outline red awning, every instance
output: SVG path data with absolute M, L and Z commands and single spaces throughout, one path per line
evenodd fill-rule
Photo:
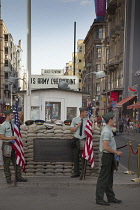
M 137 102 L 137 103 L 127 106 L 127 109 L 135 109 L 140 108 L 140 102 Z
M 101 108 L 100 110 L 105 110 L 105 108 Z
M 127 109 L 133 109 L 134 105 L 134 104 L 127 106 Z
M 128 97 L 117 103 L 116 107 L 122 107 L 122 105 L 126 103 L 132 99 L 136 97 L 134 96 L 130 96 L 132 97 Z

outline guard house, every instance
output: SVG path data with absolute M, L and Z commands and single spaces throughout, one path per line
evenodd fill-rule
M 46 89 L 42 88 L 44 89 L 33 89 L 31 95 L 31 120 L 35 120 L 39 119 L 44 120 L 49 123 L 51 123 L 57 120 L 61 120 L 63 121 L 67 119 L 72 119 L 75 117 L 79 116 L 79 109 L 82 105 L 82 96 L 86 97 L 90 96 L 88 95 L 90 94 L 72 90 L 61 90 L 57 88 L 50 88 Z M 26 107 L 26 91 L 21 91 L 17 93 L 24 98 L 24 121 L 29 120 L 29 118 L 27 115 L 27 111 L 28 107 Z

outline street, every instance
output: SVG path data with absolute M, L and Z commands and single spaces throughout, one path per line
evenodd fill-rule
M 0 210 L 13 210 L 17 209 L 24 210 L 46 210 L 44 209 L 51 210 L 92 210 L 96 208 L 97 210 L 110 209 L 116 209 L 125 210 L 123 209 L 131 210 L 133 209 L 138 210 L 140 202 L 139 199 L 139 185 L 115 185 L 114 190 L 116 194 L 116 197 L 123 200 L 123 204 L 111 204 L 111 206 L 107 207 L 96 205 L 95 200 L 95 193 L 96 185 L 82 185 L 79 187 L 76 183 L 75 187 L 48 187 L 44 186 L 40 187 L 28 187 L 20 186 L 15 188 L 13 187 L 1 188 L 0 193 L 1 202 L 0 203 Z
M 135 132 L 131 132 L 127 134 L 126 132 L 122 133 L 122 134 L 118 132 L 116 138 L 115 136 L 117 147 L 117 148 L 123 146 L 129 142 L 130 141 L 132 142 L 132 146 L 135 153 L 136 152 L 138 148 L 138 144 L 140 144 L 140 134 L 139 134 Z M 119 150 L 123 152 L 123 156 L 121 158 L 120 163 L 126 167 L 127 169 L 128 165 L 128 152 L 129 148 L 128 146 Z M 138 171 L 137 170 L 137 155 L 135 155 L 131 153 L 131 166 L 130 170 L 132 170 L 134 172 Z

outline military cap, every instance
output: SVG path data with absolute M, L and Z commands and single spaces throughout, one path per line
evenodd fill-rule
M 6 115 L 13 114 L 15 112 L 11 109 L 9 110 L 5 110 L 4 113 Z
M 43 120 L 35 120 L 35 123 L 38 125 L 42 125 L 46 122 Z
M 104 120 L 107 121 L 113 118 L 114 117 L 113 112 L 110 112 L 105 115 L 103 117 Z
M 88 111 L 89 110 L 88 107 L 83 107 L 79 108 L 79 111 Z
M 24 122 L 26 123 L 25 124 L 28 126 L 33 124 L 34 122 L 34 120 L 28 120 Z

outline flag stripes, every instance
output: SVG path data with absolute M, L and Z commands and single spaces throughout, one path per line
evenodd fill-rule
M 94 153 L 93 148 L 92 133 L 92 124 L 90 120 L 88 118 L 87 123 L 85 128 L 86 140 L 82 154 L 82 157 L 87 160 L 91 163 L 91 167 L 94 168 Z
M 17 139 L 13 139 L 16 141 L 14 142 L 16 143 L 12 144 L 13 149 L 15 150 L 16 158 L 16 164 L 22 167 L 23 171 L 25 171 L 25 165 L 24 152 L 23 148 L 22 137 L 20 131 L 20 125 L 18 113 L 18 104 L 16 103 L 15 109 L 15 113 L 14 128 L 14 136 L 17 136 Z

